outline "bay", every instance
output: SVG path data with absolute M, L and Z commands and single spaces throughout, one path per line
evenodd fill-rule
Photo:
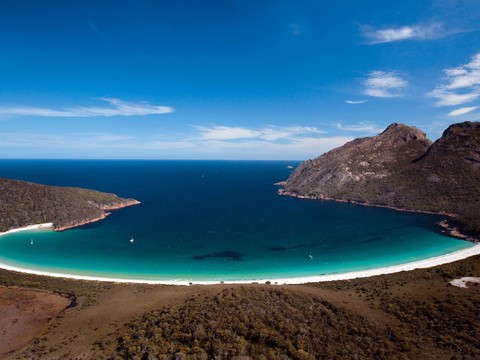
M 443 235 L 436 223 L 445 217 L 327 201 L 316 201 L 280 196 L 274 183 L 284 180 L 298 163 L 282 161 L 152 161 L 44 160 L 0 160 L 0 176 L 52 185 L 76 186 L 114 193 L 141 201 L 141 205 L 115 211 L 106 220 L 62 232 L 39 230 L 9 234 L 0 237 L 0 262 L 22 268 L 61 273 L 128 279 L 209 281 L 252 280 L 271 278 L 299 277 L 355 271 L 406 263 L 444 254 L 470 247 L 471 243 Z

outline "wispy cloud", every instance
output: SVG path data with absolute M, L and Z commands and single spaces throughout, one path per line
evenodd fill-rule
M 44 158 L 98 158 L 102 159 L 111 158 L 125 159 L 134 158 L 175 158 L 176 152 L 182 153 L 195 148 L 195 143 L 181 139 L 174 139 L 166 140 L 154 135 L 142 137 L 111 133 L 99 133 L 93 132 L 56 134 L 34 132 L 36 133 L 0 133 L 0 150 L 5 157 Z
M 109 105 L 107 106 L 79 106 L 62 109 L 46 108 L 19 105 L 11 106 L 4 106 L 0 107 L 0 115 L 7 116 L 28 116 L 51 117 L 92 117 L 101 116 L 105 117 L 120 116 L 139 116 L 160 114 L 164 114 L 173 112 L 173 107 L 152 105 L 146 102 L 135 103 L 127 102 L 113 98 L 100 98 L 99 100 Z
M 376 71 L 372 71 L 368 74 L 368 78 L 364 81 L 365 89 L 364 94 L 370 96 L 375 97 L 386 98 L 403 97 L 402 90 L 408 86 L 408 82 L 402 78 L 399 74 L 395 72 Z
M 195 126 L 200 135 L 200 138 L 206 140 L 225 140 L 244 139 L 260 137 L 261 133 L 257 131 L 242 127 L 216 126 L 209 127 L 201 126 Z
M 261 139 L 269 141 L 273 141 L 281 139 L 285 139 L 304 134 L 319 134 L 324 132 L 316 127 L 302 126 L 290 126 L 282 127 L 270 125 L 259 129 L 251 129 L 243 127 L 217 126 L 205 127 L 207 126 L 195 126 L 201 139 L 206 140 L 225 140 L 248 139 Z
M 385 43 L 408 40 L 429 40 L 441 38 L 451 33 L 446 31 L 442 23 L 436 22 L 431 22 L 422 24 L 409 25 L 398 27 L 388 27 L 377 29 L 368 25 L 361 26 L 361 30 L 362 34 L 367 41 L 367 44 L 376 44 Z
M 447 115 L 452 116 L 458 116 L 466 114 L 474 111 L 480 108 L 480 106 L 473 106 L 471 107 L 466 107 L 460 108 L 452 111 Z
M 88 19 L 88 24 L 90 28 L 104 43 L 108 45 L 109 43 L 107 36 L 104 33 L 104 32 L 99 29 L 93 21 L 92 19 Z
M 379 133 L 384 130 L 383 128 L 379 126 L 369 122 L 362 122 L 355 124 L 344 125 L 339 122 L 337 122 L 333 124 L 335 128 L 336 128 L 343 131 L 362 132 L 366 133 L 373 134 Z
M 48 133 L 43 134 L 35 133 L 0 133 L 0 150 L 4 156 L 8 156 L 32 158 L 32 154 L 42 158 L 74 157 L 79 158 L 137 158 L 170 159 L 180 158 L 187 159 L 286 159 L 299 160 L 318 156 L 324 152 L 352 140 L 351 136 L 315 136 L 311 134 L 306 136 L 293 136 L 287 139 L 283 138 L 274 140 L 269 140 L 261 138 L 207 139 L 200 136 L 182 136 L 175 138 L 166 138 L 153 134 L 149 136 L 134 136 L 111 133 L 89 133 L 52 134 Z
M 445 76 L 441 84 L 437 85 L 428 95 L 437 99 L 436 106 L 454 106 L 474 101 L 480 98 L 480 53 L 478 53 L 473 56 L 471 61 L 464 65 L 454 68 L 444 70 Z
M 239 159 L 272 159 L 297 160 L 317 157 L 323 153 L 344 144 L 349 141 L 353 140 L 353 137 L 347 136 L 322 136 L 316 137 L 309 136 L 305 137 L 295 137 L 286 142 L 269 141 L 257 138 L 255 139 L 241 139 L 237 141 L 215 140 L 210 140 L 195 142 L 195 151 L 198 157 L 212 158 Z
M 291 34 L 296 36 L 300 36 L 302 33 L 300 25 L 296 23 L 291 23 L 290 26 L 290 30 Z
M 350 100 L 345 100 L 345 103 L 350 104 L 356 105 L 357 104 L 362 104 L 367 102 L 370 100 L 356 100 L 358 101 Z
M 260 138 L 265 140 L 272 141 L 283 139 L 290 139 L 297 136 L 309 134 L 321 134 L 325 132 L 315 127 L 303 126 L 296 126 L 280 127 L 271 125 L 261 130 L 260 129 L 261 133 Z
M 5 147 L 12 148 L 16 147 L 32 149 L 50 149 L 54 151 L 58 154 L 58 149 L 82 149 L 115 147 L 118 143 L 126 147 L 134 141 L 134 137 L 117 134 L 107 133 L 102 133 L 88 132 L 86 133 L 69 133 L 60 135 L 54 134 L 24 133 L 4 133 L 0 135 L 0 147 Z

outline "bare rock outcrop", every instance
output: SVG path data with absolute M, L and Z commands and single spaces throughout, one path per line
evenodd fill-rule
M 480 122 L 465 122 L 452 125 L 443 133 L 442 137 L 433 143 L 417 128 L 401 124 L 393 124 L 377 136 L 353 140 L 314 159 L 306 161 L 299 165 L 279 190 L 279 194 L 316 199 L 331 199 L 391 207 L 408 210 L 455 214 L 468 231 L 480 232 L 480 221 L 474 219 L 480 212 Z

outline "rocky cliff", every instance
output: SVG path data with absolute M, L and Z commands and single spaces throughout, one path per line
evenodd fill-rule
M 0 178 L 0 232 L 29 225 L 43 223 L 53 223 L 56 230 L 62 230 L 102 219 L 109 215 L 108 211 L 132 205 L 139 204 L 138 200 L 121 198 L 113 194 L 78 188 L 48 186 L 22 181 Z
M 393 207 L 401 209 L 455 214 L 468 231 L 480 232 L 480 223 L 475 219 L 480 213 L 480 122 L 465 122 L 452 125 L 443 133 L 442 137 L 432 144 L 420 130 L 401 124 L 392 124 L 383 132 L 376 136 L 354 140 L 315 159 L 306 161 L 300 165 L 283 184 L 283 188 L 278 191 L 282 194 L 317 199 L 331 199 Z

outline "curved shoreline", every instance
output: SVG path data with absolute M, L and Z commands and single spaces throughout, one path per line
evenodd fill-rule
M 102 212 L 100 216 L 88 219 L 85 219 L 78 222 L 66 225 L 55 227 L 54 223 L 48 223 L 28 225 L 20 228 L 12 229 L 8 230 L 4 232 L 0 232 L 0 236 L 6 234 L 22 231 L 39 229 L 44 228 L 51 228 L 55 231 L 62 231 L 82 226 L 88 224 L 100 221 L 111 215 L 111 211 L 127 207 L 137 205 L 142 203 L 137 200 L 133 199 L 127 199 L 126 201 L 113 205 L 99 207 Z
M 7 270 L 37 275 L 66 278 L 79 280 L 100 281 L 123 283 L 157 284 L 168 285 L 189 285 L 193 284 L 210 285 L 222 283 L 229 284 L 246 284 L 264 282 L 281 285 L 286 284 L 302 284 L 312 282 L 319 282 L 345 280 L 390 274 L 405 271 L 428 268 L 453 262 L 473 256 L 480 255 L 480 244 L 476 244 L 471 247 L 447 254 L 403 264 L 365 270 L 341 273 L 297 277 L 261 278 L 238 280 L 213 280 L 178 279 L 166 280 L 138 279 L 133 279 L 84 275 L 79 275 L 35 270 L 23 268 L 2 263 L 0 263 L 0 268 Z M 29 230 L 53 228 L 53 224 L 47 223 L 45 224 L 39 224 L 11 230 L 0 234 L 0 236 L 9 233 Z
M 44 224 L 39 224 L 29 225 L 24 227 L 13 229 L 3 232 L 0 233 L 0 236 L 8 234 L 13 233 L 24 231 L 40 229 L 52 229 L 53 231 L 54 225 L 53 223 L 42 223 Z
M 451 224 L 450 220 L 454 221 L 458 215 L 441 211 L 442 212 L 435 212 L 423 210 L 407 209 L 386 205 L 382 205 L 366 202 L 360 202 L 353 200 L 348 200 L 318 196 L 302 195 L 295 192 L 289 191 L 284 188 L 281 188 L 277 190 L 278 195 L 310 200 L 315 200 L 332 201 L 342 203 L 348 203 L 356 205 L 371 207 L 383 208 L 401 212 L 407 212 L 425 214 L 446 216 L 450 219 L 448 220 L 443 220 L 438 223 L 445 231 L 449 235 L 453 237 L 476 243 L 480 240 L 476 237 L 467 235 L 461 232 L 457 226 Z M 273 185 L 280 186 L 285 185 L 285 182 L 278 182 Z
M 403 212 L 408 212 L 424 214 L 437 215 L 441 215 L 446 216 L 451 218 L 457 216 L 456 214 L 444 212 L 436 212 L 423 210 L 409 209 L 396 207 L 387 205 L 383 205 L 367 202 L 362 202 L 353 200 L 349 200 L 320 196 L 306 195 L 302 195 L 295 192 L 290 191 L 283 188 L 277 190 L 278 195 L 284 196 L 288 196 L 301 199 L 314 200 L 334 201 L 341 203 L 347 203 L 371 207 L 375 207 L 388 209 Z M 281 182 L 273 185 L 281 186 L 285 184 Z
M 54 228 L 55 231 L 62 231 L 82 226 L 88 224 L 100 221 L 104 219 L 111 214 L 110 210 L 111 211 L 127 207 L 136 205 L 141 204 L 138 200 L 131 199 L 121 203 L 115 205 L 107 206 L 103 206 L 99 208 L 103 211 L 101 215 L 97 217 L 83 220 L 73 224 L 61 226 Z

